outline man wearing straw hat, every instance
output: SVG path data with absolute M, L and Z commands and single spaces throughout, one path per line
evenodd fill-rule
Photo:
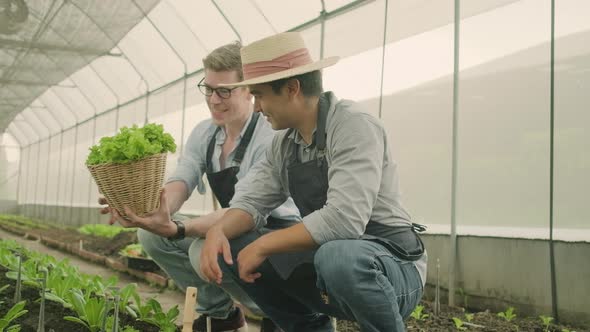
M 229 209 L 218 223 L 209 229 L 204 240 L 200 240 L 201 251 L 198 272 L 208 281 L 218 283 L 233 278 L 267 315 L 285 331 L 333 331 L 329 316 L 357 321 L 363 331 L 405 331 L 403 319 L 408 317 L 421 298 L 426 275 L 426 257 L 423 245 L 417 233 L 424 227 L 413 223 L 400 202 L 397 167 L 390 152 L 390 143 L 380 121 L 361 111 L 358 103 L 337 99 L 331 91 L 323 93 L 320 69 L 337 63 L 336 57 L 313 62 L 299 33 L 282 33 L 253 43 L 241 49 L 244 78 L 242 83 L 225 85 L 231 87 L 248 86 L 255 99 L 255 111 L 262 113 L 276 130 L 289 129 L 276 135 L 265 157 L 238 185 Z M 267 214 L 289 197 L 293 198 L 303 218 L 303 222 L 285 229 L 270 231 L 264 229 Z
M 265 119 L 253 111 L 252 97 L 246 87 L 231 88 L 221 87 L 219 83 L 234 83 L 243 80 L 239 42 L 218 47 L 203 59 L 205 75 L 198 85 L 200 91 L 204 94 L 212 117 L 200 123 L 195 127 L 188 139 L 184 153 L 180 158 L 175 172 L 168 180 L 163 191 L 159 210 L 143 218 L 139 217 L 127 210 L 128 220 L 121 218 L 115 210 L 103 209 L 103 213 L 112 213 L 111 224 L 116 220 L 126 227 L 139 227 L 138 237 L 145 250 L 170 276 L 180 288 L 197 287 L 197 311 L 202 314 L 193 325 L 194 331 L 206 331 L 206 317 L 211 317 L 212 331 L 237 331 L 245 326 L 244 316 L 240 309 L 234 306 L 231 295 L 260 317 L 264 315 L 241 289 L 230 284 L 224 286 L 227 292 L 215 285 L 204 282 L 196 275 L 189 259 L 189 252 L 195 249 L 191 245 L 196 237 L 203 237 L 210 226 L 218 220 L 227 209 L 219 210 L 209 215 L 182 222 L 170 218 L 170 214 L 177 212 L 196 188 L 203 195 L 206 187 L 202 176 L 206 174 L 210 186 L 221 206 L 227 208 L 234 193 L 235 183 L 244 176 L 255 163 L 262 158 L 275 133 Z M 301 220 L 292 200 L 285 200 L 268 217 L 269 227 L 279 228 L 295 224 Z M 262 322 L 263 331 L 272 332 L 277 327 L 266 317 Z

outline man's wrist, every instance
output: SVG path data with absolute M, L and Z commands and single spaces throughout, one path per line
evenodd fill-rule
M 168 240 L 173 241 L 177 240 L 181 240 L 185 238 L 185 231 L 186 233 L 185 225 L 180 221 L 179 221 L 172 219 L 171 222 L 173 224 L 172 228 L 176 230 L 171 236 L 167 237 Z
M 273 253 L 271 249 L 268 245 L 268 236 L 271 234 L 265 234 L 250 244 L 256 247 L 257 251 L 261 254 L 265 256 L 269 256 Z

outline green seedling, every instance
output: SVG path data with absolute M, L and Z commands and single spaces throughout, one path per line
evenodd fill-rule
M 7 288 L 8 290 L 9 285 L 5 285 L 1 287 L 0 288 L 0 294 L 3 293 Z
M 463 326 L 464 324 L 464 320 L 463 322 L 460 318 L 454 317 L 452 317 L 453 323 L 454 321 L 455 327 L 459 330 L 466 330 L 467 328 Z
M 147 305 L 151 307 L 154 314 L 151 318 L 141 319 L 144 321 L 150 323 L 159 327 L 161 332 L 176 332 L 176 319 L 179 315 L 179 311 L 178 306 L 175 306 L 167 312 L 163 312 L 161 306 L 159 302 L 152 298 L 147 301 Z
M 109 238 L 113 238 L 122 232 L 136 231 L 136 229 L 128 229 L 123 227 L 101 224 L 86 224 L 79 228 L 78 227 L 78 232 L 87 235 Z
M 82 291 L 78 289 L 73 289 L 70 293 L 70 303 L 72 303 L 72 308 L 79 317 L 69 316 L 65 316 L 64 319 L 70 321 L 83 325 L 91 332 L 99 332 L 102 325 L 103 315 L 108 314 L 106 305 L 106 301 L 104 297 L 89 297 L 88 294 L 82 294 Z
M 15 332 L 20 331 L 20 324 L 11 325 L 10 326 L 11 322 L 22 316 L 28 312 L 28 310 L 25 310 L 26 301 L 20 301 L 13 306 L 0 320 L 0 332 Z
M 468 295 L 464 290 L 463 288 L 458 288 L 456 292 L 462 297 L 463 303 L 463 307 L 467 308 L 468 306 Z
M 471 322 L 473 320 L 474 316 L 474 314 L 470 313 L 465 313 L 465 318 L 467 322 Z
M 411 314 L 411 317 L 418 321 L 421 321 L 429 317 L 429 315 L 424 313 L 423 314 L 424 306 L 422 305 L 417 305 L 414 310 Z
M 545 332 L 549 332 L 549 327 L 552 321 L 553 321 L 553 317 L 541 315 L 539 317 L 543 323 L 543 324 L 545 327 Z
M 512 307 L 508 307 L 505 312 L 500 312 L 497 314 L 498 316 L 504 318 L 508 323 L 516 317 L 516 315 L 514 312 L 514 308 Z

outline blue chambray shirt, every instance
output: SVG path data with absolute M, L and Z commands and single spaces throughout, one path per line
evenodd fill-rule
M 187 141 L 183 154 L 178 161 L 177 167 L 173 174 L 168 178 L 167 182 L 180 181 L 184 182 L 190 196 L 196 188 L 200 194 L 205 194 L 206 188 L 203 179 L 206 172 L 206 153 L 208 145 L 217 128 L 210 118 L 199 123 L 192 131 Z M 264 158 L 267 149 L 270 145 L 276 132 L 263 117 L 259 116 L 252 138 L 246 150 L 237 175 L 238 180 L 242 179 L 257 162 Z M 299 212 L 292 199 L 288 198 L 283 204 L 279 206 L 270 213 L 273 217 L 285 220 L 294 221 L 301 220 Z M 220 129 L 215 138 L 215 146 L 212 159 L 213 172 L 221 171 L 219 160 L 226 137 L 225 131 Z M 228 155 L 225 167 L 237 166 L 234 159 L 237 148 Z M 253 116 L 251 116 L 246 123 L 237 139 L 236 146 L 238 146 Z

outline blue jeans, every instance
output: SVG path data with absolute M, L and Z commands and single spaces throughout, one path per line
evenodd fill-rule
M 187 238 L 177 241 L 170 241 L 165 238 L 139 228 L 138 233 L 138 238 L 144 249 L 161 268 L 171 277 L 181 290 L 185 291 L 188 286 L 197 287 L 197 300 L 196 311 L 201 314 L 207 314 L 214 318 L 227 318 L 234 304 L 232 297 L 244 305 L 256 315 L 262 316 L 262 312 L 246 294 L 238 287 L 234 285 L 227 285 L 226 290 L 215 285 L 206 282 L 198 276 L 194 269 L 189 256 L 190 252 L 197 252 L 201 250 L 195 246 L 199 239 L 191 238 Z
M 219 262 L 223 272 L 230 275 L 236 282 L 272 320 L 287 332 L 304 331 L 333 331 L 328 315 L 338 318 L 356 321 L 363 332 L 405 332 L 404 319 L 408 317 L 419 302 L 423 291 L 420 276 L 413 263 L 399 259 L 378 243 L 362 240 L 335 240 L 322 245 L 316 252 L 313 264 L 304 264 L 298 267 L 287 280 L 281 279 L 267 259 L 258 270 L 263 275 L 255 282 L 251 284 L 240 281 L 236 265 L 228 266 L 221 257 Z M 261 235 L 257 232 L 250 232 L 230 242 L 234 259 L 239 251 Z

